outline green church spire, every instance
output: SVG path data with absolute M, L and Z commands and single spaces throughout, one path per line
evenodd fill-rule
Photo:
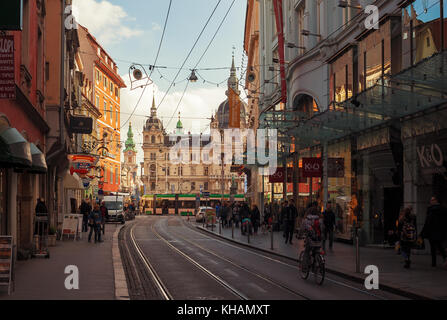
M 135 147 L 135 143 L 133 140 L 133 135 L 131 123 L 129 123 L 129 127 L 127 135 L 128 137 L 125 143 L 126 149 L 125 148 L 124 152 L 132 151 L 136 152 Z

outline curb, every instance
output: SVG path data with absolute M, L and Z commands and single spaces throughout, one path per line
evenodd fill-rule
M 435 298 L 426 296 L 407 290 L 403 290 L 392 285 L 381 282 L 380 287 L 381 290 L 385 291 L 405 297 L 410 299 L 421 300 L 435 300 Z M 265 249 L 261 248 L 242 242 L 217 234 L 200 226 L 192 226 L 198 229 L 220 238 L 221 238 L 234 243 L 240 245 L 263 252 L 280 257 L 296 262 L 298 260 L 285 255 Z M 365 280 L 361 277 L 334 269 L 326 267 L 327 272 L 355 282 L 363 284 Z
M 120 230 L 126 225 L 120 225 L 115 231 L 113 236 L 112 245 L 112 254 L 114 274 L 115 299 L 120 300 L 130 300 L 125 273 L 122 263 L 119 247 L 118 243 L 119 243 L 118 237 Z

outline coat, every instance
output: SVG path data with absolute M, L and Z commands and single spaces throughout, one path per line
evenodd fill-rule
M 443 241 L 447 239 L 447 209 L 439 205 L 434 205 L 429 207 L 427 211 L 427 215 L 425 223 L 421 233 L 421 237 L 433 241 Z

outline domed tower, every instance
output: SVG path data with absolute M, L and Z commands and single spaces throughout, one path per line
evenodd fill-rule
M 229 100 L 228 98 L 220 104 L 216 114 L 216 118 L 218 125 L 218 129 L 224 129 L 229 127 L 229 117 L 230 111 Z M 234 60 L 234 54 L 232 60 L 232 65 L 230 71 L 230 76 L 227 83 L 228 89 L 225 94 L 229 97 L 229 93 L 230 87 L 238 96 L 240 95 L 239 86 L 239 81 L 236 74 L 236 70 Z M 240 128 L 246 128 L 246 109 L 247 105 L 241 99 L 240 108 Z

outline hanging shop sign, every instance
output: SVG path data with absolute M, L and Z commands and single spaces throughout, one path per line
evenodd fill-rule
M 98 156 L 87 155 L 81 154 L 71 154 L 73 155 L 68 155 L 68 158 L 70 162 L 70 174 L 76 173 L 82 177 L 82 178 L 86 178 L 85 177 L 92 168 L 94 168 L 99 160 Z
M 302 158 L 303 177 L 308 178 L 321 178 L 323 173 L 323 167 L 322 158 Z
M 70 116 L 70 131 L 75 134 L 90 134 L 92 133 L 93 125 L 93 119 L 89 117 L 75 116 Z
M 22 14 L 22 0 L 9 0 L 7 1 L 0 1 L 0 30 L 4 30 L 17 31 L 22 30 L 23 25 Z
M 344 169 L 344 158 L 328 158 L 328 177 L 331 178 L 342 178 L 345 176 Z
M 228 89 L 229 107 L 229 128 L 240 128 L 240 113 L 241 105 L 240 107 L 241 102 L 239 96 L 233 89 L 234 88 L 230 88 Z
M 278 52 L 280 65 L 281 87 L 281 94 L 282 98 L 281 102 L 287 103 L 287 86 L 286 82 L 285 61 L 284 42 L 285 42 L 284 38 L 283 15 L 283 4 L 282 0 L 273 0 L 274 11 L 277 31 L 278 45 Z
M 284 183 L 285 173 L 285 168 L 283 167 L 278 167 L 276 171 L 273 175 L 269 175 L 269 183 Z M 287 181 L 288 183 L 292 183 L 293 181 L 293 168 L 288 168 L 287 171 Z
M 16 99 L 15 78 L 14 55 L 14 37 L 9 35 L 4 36 L 0 36 L 0 99 Z

